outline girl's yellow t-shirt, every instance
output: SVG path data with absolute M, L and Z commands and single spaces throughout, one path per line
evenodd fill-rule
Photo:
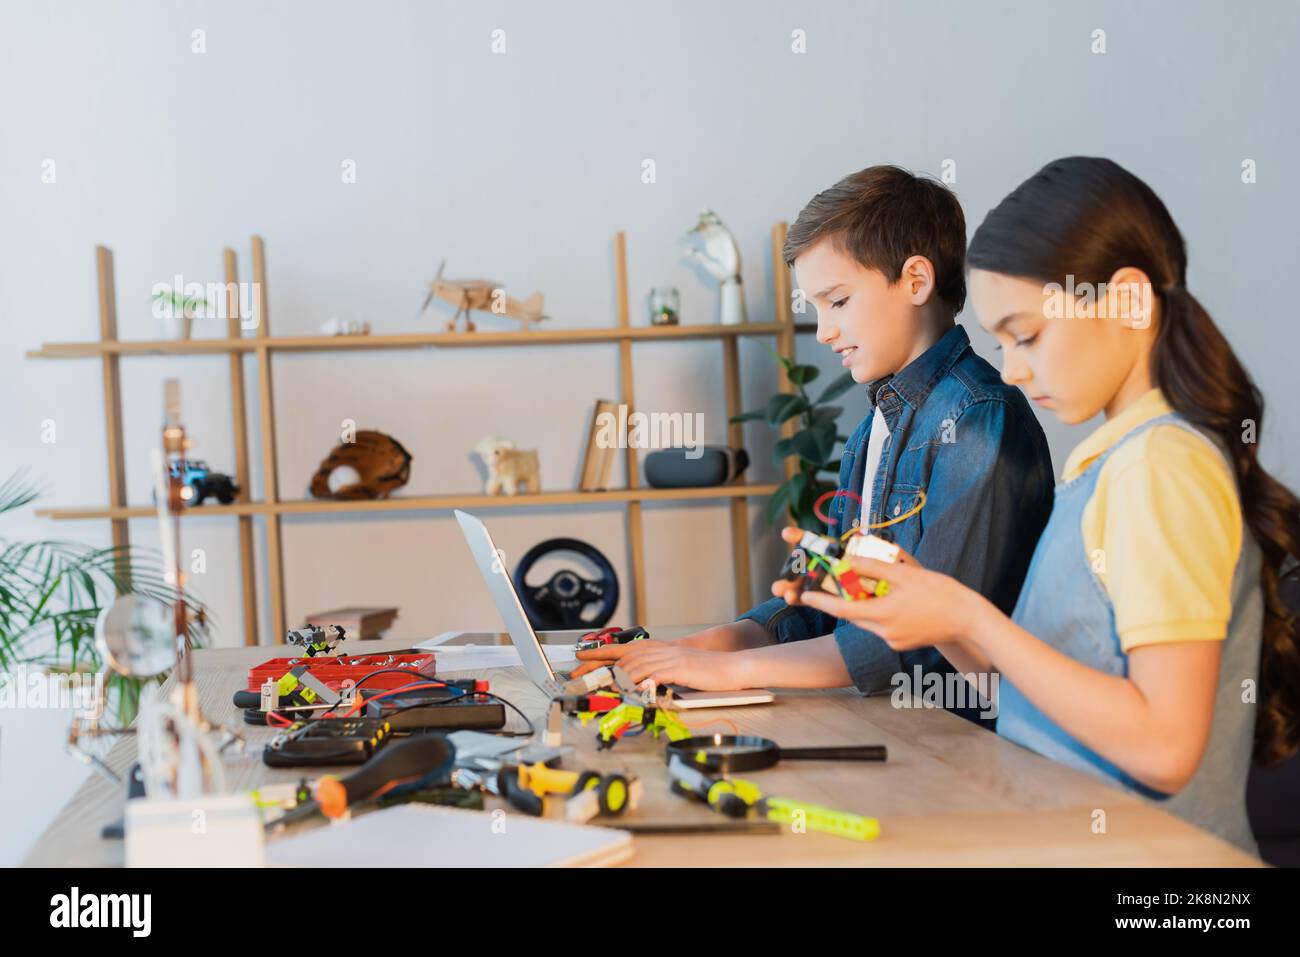
M 1242 543 L 1242 516 L 1234 477 L 1224 457 L 1207 438 L 1176 425 L 1160 425 L 1122 445 L 1106 461 L 1081 519 L 1088 562 L 1107 592 L 1114 609 L 1116 628 L 1123 651 L 1146 644 L 1192 640 L 1223 640 L 1231 613 L 1232 577 Z M 1069 455 L 1062 478 L 1070 481 L 1135 426 L 1172 411 L 1160 392 L 1154 388 L 1091 434 Z

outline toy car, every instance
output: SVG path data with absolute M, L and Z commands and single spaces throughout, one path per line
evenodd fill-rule
M 575 645 L 576 650 L 589 650 L 611 644 L 621 644 L 649 638 L 649 633 L 642 628 L 636 626 L 625 629 L 618 629 L 614 627 L 608 627 L 596 632 L 586 634 L 579 638 Z
M 221 504 L 231 504 L 239 493 L 239 487 L 229 475 L 212 472 L 205 462 L 190 459 L 172 463 L 169 468 L 172 477 L 179 477 L 185 487 L 181 491 L 182 499 L 189 505 L 201 505 L 207 497 L 216 498 Z

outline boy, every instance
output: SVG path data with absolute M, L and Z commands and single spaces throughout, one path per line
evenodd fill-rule
M 1021 390 L 1003 383 L 997 371 L 972 350 L 965 330 L 954 321 L 965 300 L 965 221 L 958 201 L 946 187 L 893 166 L 873 166 L 848 177 L 810 200 L 790 230 L 782 255 L 817 312 L 817 340 L 835 351 L 856 382 L 864 385 L 871 412 L 848 439 L 841 462 L 838 489 L 860 496 L 862 504 L 842 494 L 829 501 L 832 536 L 856 524 L 875 525 L 906 514 L 926 496 L 918 514 L 875 532 L 911 553 L 923 566 L 949 574 L 985 595 L 1006 613 L 1012 611 L 1035 545 L 1052 507 L 1054 480 L 1046 439 Z M 863 695 L 889 689 L 900 672 L 913 685 L 916 672 L 950 674 L 952 668 L 934 647 L 897 655 L 876 635 L 807 607 L 774 596 L 732 622 L 672 641 L 645 640 L 580 653 L 580 674 L 616 657 L 636 682 L 647 677 L 709 691 L 758 687 L 836 687 L 853 684 Z M 974 721 L 980 709 L 944 703 Z M 776 582 L 773 595 L 785 595 L 786 582 Z

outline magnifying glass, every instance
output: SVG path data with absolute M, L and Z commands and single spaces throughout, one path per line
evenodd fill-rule
M 101 612 L 96 621 L 95 642 L 102 659 L 113 670 L 125 676 L 148 679 L 158 676 L 173 667 L 176 661 L 173 636 L 174 623 L 171 606 L 159 600 L 138 594 L 120 596 Z
M 760 736 L 719 734 L 686 738 L 668 744 L 667 758 L 678 755 L 689 765 L 715 773 L 734 773 L 765 769 L 785 760 L 872 761 L 886 761 L 887 751 L 885 745 L 876 745 L 782 748 L 776 742 Z

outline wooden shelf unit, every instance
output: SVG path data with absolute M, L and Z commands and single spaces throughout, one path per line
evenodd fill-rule
M 186 518 L 238 517 L 245 645 L 259 643 L 252 518 L 265 518 L 267 530 L 267 570 L 273 631 L 277 638 L 286 631 L 281 519 L 282 515 L 560 506 L 625 503 L 631 576 L 630 619 L 646 620 L 642 502 L 716 500 L 729 502 L 737 611 L 752 603 L 747 498 L 773 495 L 779 484 L 737 481 L 724 486 L 682 489 L 641 488 L 636 448 L 626 449 L 628 488 L 593 492 L 569 491 L 510 497 L 475 494 L 394 497 L 367 501 L 287 500 L 279 499 L 271 355 L 277 352 L 343 352 L 441 347 L 464 348 L 610 343 L 619 346 L 621 402 L 635 410 L 631 345 L 635 342 L 720 340 L 722 347 L 726 412 L 729 418 L 742 411 L 738 343 L 741 337 L 774 335 L 779 355 L 794 359 L 794 334 L 815 331 L 815 323 L 792 322 L 790 275 L 781 258 L 787 225 L 779 222 L 771 230 L 775 322 L 737 325 L 631 326 L 630 319 L 625 235 L 614 235 L 617 324 L 611 328 L 537 330 L 512 332 L 458 332 L 348 336 L 271 337 L 269 326 L 265 245 L 260 235 L 251 238 L 255 333 L 244 337 L 240 326 L 236 253 L 228 248 L 223 251 L 228 320 L 227 339 L 123 341 L 117 338 L 113 254 L 107 247 L 96 247 L 100 332 L 99 341 L 43 344 L 26 355 L 36 359 L 100 358 L 103 377 L 110 503 L 106 506 L 41 508 L 35 514 L 57 520 L 110 520 L 114 546 L 129 543 L 129 519 L 157 517 L 154 505 L 130 506 L 126 501 L 119 360 L 139 355 L 226 355 L 230 363 L 236 480 L 241 490 L 236 503 L 206 505 L 186 513 Z M 251 501 L 245 383 L 243 357 L 255 355 L 262 452 L 263 501 Z M 743 446 L 743 425 L 728 423 L 728 444 Z M 790 388 L 784 369 L 778 368 L 780 389 Z M 798 467 L 793 458 L 786 460 L 786 478 Z M 792 435 L 792 421 L 781 430 Z
M 67 358 L 109 355 L 194 355 L 256 352 L 265 349 L 275 352 L 327 352 L 405 349 L 432 347 L 536 346 L 647 341 L 699 340 L 746 336 L 781 335 L 785 331 L 782 323 L 749 323 L 739 326 L 681 326 L 580 329 L 539 329 L 529 332 L 466 332 L 268 338 L 263 342 L 251 337 L 220 339 L 105 341 L 42 344 L 40 348 L 26 352 L 27 358 Z M 795 331 L 806 331 L 800 323 Z

